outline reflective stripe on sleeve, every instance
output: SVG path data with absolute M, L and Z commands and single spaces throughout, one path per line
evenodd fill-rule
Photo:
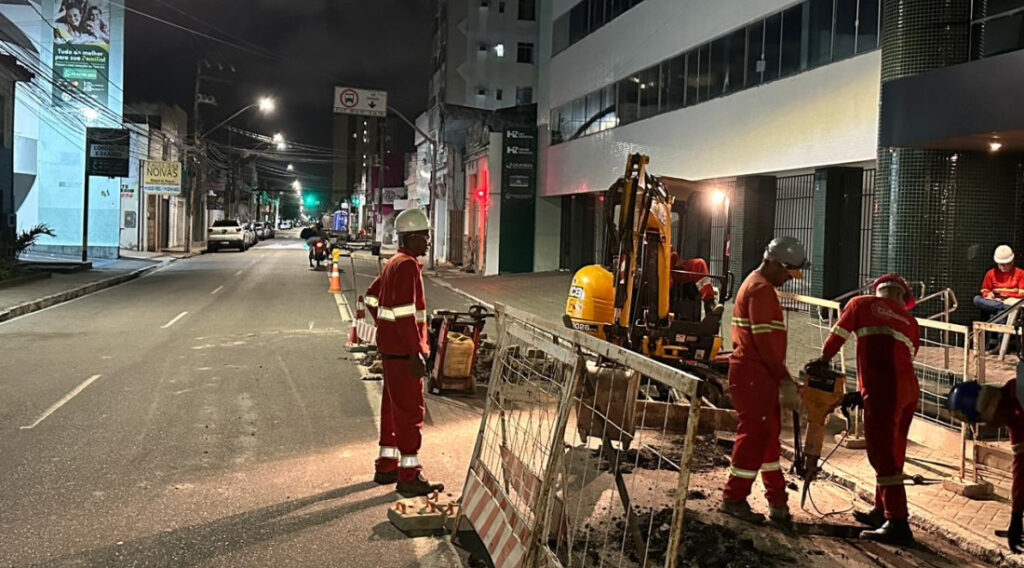
M 389 321 L 395 321 L 399 318 L 413 316 L 417 316 L 417 311 L 414 304 L 410 304 L 391 308 L 380 307 L 378 313 L 378 319 L 381 319 Z
M 376 297 L 372 296 L 364 296 L 364 304 L 369 307 L 378 307 L 380 301 Z
M 874 335 L 886 335 L 890 336 L 906 345 L 910 351 L 912 357 L 915 352 L 914 344 L 906 335 L 890 327 L 882 326 L 869 326 L 857 329 L 856 334 L 858 338 Z
M 425 310 L 417 310 L 416 314 L 417 322 L 424 323 L 428 322 L 427 315 L 427 311 Z
M 853 338 L 853 334 L 847 330 L 837 325 L 835 325 L 829 332 L 845 340 L 849 340 Z

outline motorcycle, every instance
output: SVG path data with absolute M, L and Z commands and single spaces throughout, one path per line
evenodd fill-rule
M 309 264 L 310 268 L 314 268 L 314 261 L 315 263 L 315 268 L 320 269 L 321 263 L 326 260 L 328 253 L 327 241 L 323 238 L 319 238 L 312 241 L 309 246 Z

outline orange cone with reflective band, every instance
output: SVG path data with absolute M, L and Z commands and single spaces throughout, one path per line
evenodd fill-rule
M 339 293 L 342 291 L 341 288 L 340 275 L 338 265 L 335 261 L 331 263 L 331 268 L 328 293 Z
M 348 335 L 348 345 L 353 346 L 360 345 L 360 341 L 358 337 L 357 326 L 355 322 L 353 322 Z
M 357 296 L 356 320 L 360 320 L 365 318 L 365 306 L 363 296 Z

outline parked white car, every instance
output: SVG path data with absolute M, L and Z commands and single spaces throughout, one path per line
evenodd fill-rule
M 221 249 L 228 248 L 234 248 L 244 252 L 255 243 L 255 234 L 244 227 L 235 219 L 222 219 L 214 222 L 213 226 L 208 229 L 208 241 L 207 248 L 208 252 L 215 252 Z
M 279 227 L 282 230 L 288 230 L 292 229 L 292 222 L 289 220 L 285 220 L 280 222 Z

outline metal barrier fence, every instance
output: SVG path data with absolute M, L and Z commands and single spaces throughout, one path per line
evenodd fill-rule
M 498 344 L 481 425 L 468 472 L 460 513 L 472 523 L 499 568 L 546 566 L 677 566 L 701 400 L 700 379 L 602 340 L 557 325 L 515 309 L 498 304 Z

